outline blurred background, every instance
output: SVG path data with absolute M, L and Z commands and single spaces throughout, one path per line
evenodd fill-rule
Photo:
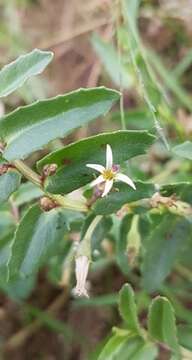
M 161 140 L 152 149 L 148 157 L 130 164 L 133 174 L 144 180 L 152 177 L 159 181 L 183 181 L 191 179 L 191 165 L 184 161 L 179 163 L 170 157 L 167 148 L 181 140 L 192 138 L 191 100 L 192 84 L 192 0 L 142 0 L 140 6 L 138 20 L 139 41 L 142 45 L 131 52 L 129 46 L 131 42 L 129 31 L 123 23 L 118 1 L 100 0 L 0 0 L 0 61 L 1 67 L 23 53 L 35 48 L 53 51 L 55 56 L 53 61 L 42 75 L 31 79 L 19 90 L 0 103 L 0 114 L 10 111 L 18 106 L 30 103 L 36 100 L 65 93 L 81 87 L 93 87 L 103 85 L 122 90 L 124 97 L 124 114 L 127 129 L 148 129 L 158 135 Z M 148 304 L 149 297 L 140 287 L 138 279 L 141 271 L 136 267 L 129 276 L 125 275 L 119 266 L 111 260 L 114 251 L 112 242 L 106 242 L 104 246 L 108 257 L 106 261 L 95 266 L 90 276 L 91 298 L 87 300 L 73 300 L 70 294 L 63 296 L 59 282 L 61 275 L 61 262 L 53 261 L 48 269 L 43 269 L 37 277 L 2 289 L 0 296 L 0 342 L 3 347 L 3 359 L 50 360 L 58 359 L 75 360 L 97 359 L 97 355 L 107 338 L 112 326 L 117 325 L 120 321 L 116 305 L 118 292 L 124 282 L 128 280 L 134 284 L 139 293 L 139 299 L 141 306 L 141 320 L 145 321 L 145 304 Z M 101 119 L 87 128 L 81 129 L 68 137 L 66 143 L 105 130 L 117 129 L 121 127 L 121 116 L 118 105 L 105 121 Z M 144 77 L 147 73 L 143 63 L 144 51 L 150 60 L 150 79 Z M 180 268 L 179 274 L 185 283 L 192 275 Z M 169 359 L 169 354 L 166 349 L 161 349 L 161 359 Z M 32 164 L 40 155 L 36 154 L 28 160 Z M 137 51 L 137 62 L 134 67 L 134 51 Z M 178 275 L 176 271 L 170 281 L 174 282 Z M 187 308 L 191 308 L 192 300 L 188 299 Z M 74 230 L 73 237 L 79 236 Z M 142 80 L 139 73 L 140 68 L 142 72 Z M 59 146 L 56 142 L 55 149 Z

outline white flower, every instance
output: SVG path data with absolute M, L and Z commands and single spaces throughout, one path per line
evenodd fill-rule
M 89 297 L 86 287 L 86 281 L 88 273 L 89 267 L 90 262 L 88 257 L 84 255 L 80 255 L 82 256 L 78 256 L 75 260 L 75 265 L 76 283 L 77 281 L 76 286 L 74 290 L 74 294 L 78 296 L 82 296 Z
M 118 173 L 119 168 L 118 166 L 113 164 L 113 156 L 111 147 L 108 143 L 106 149 L 106 167 L 103 166 L 99 164 L 87 164 L 86 166 L 95 170 L 101 173 L 90 185 L 92 187 L 99 184 L 105 181 L 105 185 L 102 197 L 106 196 L 110 191 L 113 185 L 114 181 L 121 181 L 127 184 L 133 188 L 135 191 L 136 189 L 135 185 L 133 182 L 129 177 L 119 172 Z

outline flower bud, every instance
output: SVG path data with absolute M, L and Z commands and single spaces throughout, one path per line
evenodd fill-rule
M 78 256 L 75 260 L 75 267 L 76 281 L 76 286 L 74 290 L 74 294 L 78 296 L 90 297 L 89 296 L 86 287 L 86 283 L 89 267 L 90 261 L 88 257 L 84 255 L 80 255 L 82 256 Z
M 54 163 L 52 164 L 48 164 L 43 167 L 43 173 L 45 177 L 50 176 L 55 174 L 58 166 L 56 166 L 58 165 Z
M 49 211 L 57 207 L 58 205 L 53 199 L 46 197 L 42 197 L 40 200 L 40 205 L 42 209 L 42 210 L 47 211 Z

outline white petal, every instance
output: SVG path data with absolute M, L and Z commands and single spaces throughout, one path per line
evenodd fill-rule
M 105 184 L 104 193 L 103 191 L 102 197 L 106 196 L 110 191 L 113 185 L 113 180 L 107 180 Z
M 90 262 L 87 256 L 83 255 L 80 256 L 75 259 L 75 265 L 76 283 L 77 281 L 76 286 L 74 290 L 74 293 L 78 296 L 82 296 L 89 297 L 87 292 L 86 285 L 86 281 L 88 273 L 89 267 Z
M 103 173 L 104 169 L 105 170 L 104 166 L 97 164 L 86 164 L 86 166 L 95 170 L 101 173 Z
M 93 187 L 103 182 L 104 180 L 103 176 L 101 175 L 99 176 L 94 180 L 90 183 L 90 187 Z
M 111 147 L 108 143 L 107 145 L 106 150 L 106 169 L 111 169 L 113 164 L 113 156 Z
M 127 176 L 121 173 L 117 173 L 115 177 L 115 180 L 118 180 L 123 182 L 127 184 L 133 188 L 135 191 L 136 189 L 136 187 L 132 180 Z

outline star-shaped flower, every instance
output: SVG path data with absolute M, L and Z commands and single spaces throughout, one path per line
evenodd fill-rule
M 103 197 L 107 195 L 110 191 L 113 185 L 114 181 L 121 181 L 127 184 L 133 188 L 135 191 L 136 189 L 135 185 L 133 182 L 128 176 L 123 174 L 119 172 L 119 166 L 114 164 L 113 163 L 113 156 L 111 147 L 108 143 L 106 149 L 106 168 L 102 165 L 98 164 L 87 164 L 86 166 L 95 170 L 101 173 L 95 180 L 91 182 L 90 186 L 92 187 L 99 184 L 104 182 L 105 184 L 104 190 L 102 196 Z

